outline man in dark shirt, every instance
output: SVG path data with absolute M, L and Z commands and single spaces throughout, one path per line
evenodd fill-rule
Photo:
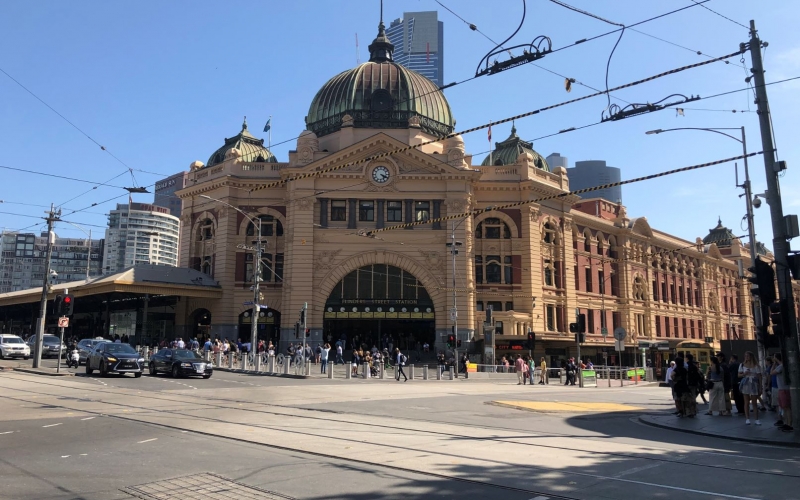
M 742 394 L 739 389 L 739 383 L 738 374 L 740 363 L 737 355 L 733 354 L 731 356 L 729 365 L 728 365 L 732 396 L 739 415 L 744 415 L 744 399 Z
M 731 391 L 732 389 L 730 377 L 730 371 L 729 367 L 725 362 L 725 354 L 719 351 L 716 355 L 719 361 L 722 370 L 723 396 L 725 400 L 726 408 L 725 414 L 730 414 L 732 409 L 731 400 Z

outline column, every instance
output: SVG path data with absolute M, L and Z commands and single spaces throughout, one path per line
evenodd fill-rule
M 317 198 L 320 204 L 319 219 L 319 225 L 325 229 L 328 225 L 328 198 Z
M 356 200 L 351 198 L 352 199 L 348 199 L 348 229 L 356 229 L 357 213 L 357 205 Z
M 380 229 L 384 227 L 384 214 L 385 200 L 377 200 L 376 207 L 376 228 Z
M 405 217 L 404 222 L 408 223 L 414 221 L 413 209 L 413 200 L 408 200 L 408 198 L 405 202 Z M 404 229 L 412 230 L 414 226 L 408 226 Z

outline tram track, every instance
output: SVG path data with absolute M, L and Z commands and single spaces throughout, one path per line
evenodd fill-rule
M 385 431 L 389 430 L 422 433 L 432 436 L 457 439 L 470 439 L 482 442 L 493 442 L 572 452 L 580 449 L 575 446 L 559 446 L 541 443 L 527 443 L 516 441 L 514 436 L 504 437 L 481 437 L 458 433 L 428 430 L 421 426 L 405 427 L 325 417 L 318 415 L 300 415 L 278 410 L 288 410 L 317 413 L 334 413 L 341 416 L 365 416 L 360 414 L 320 409 L 312 409 L 295 406 L 253 402 L 235 398 L 221 398 L 217 396 L 203 396 L 202 403 L 191 401 L 179 401 L 174 398 L 175 394 L 165 390 L 156 389 L 149 392 L 156 392 L 166 397 L 154 397 L 150 394 L 146 397 L 164 402 L 203 406 L 221 410 L 234 409 L 238 411 L 288 418 L 299 418 L 322 423 L 332 423 L 364 426 Z M 699 467 L 721 471 L 742 472 L 764 476 L 791 478 L 800 478 L 800 473 L 795 474 L 770 470 L 761 470 L 698 462 L 689 462 L 678 459 L 650 456 L 643 454 L 602 451 L 593 451 L 593 455 L 601 455 L 611 458 L 635 460 L 645 460 L 652 463 L 661 463 L 691 467 L 693 472 Z M 372 415 L 381 418 L 390 418 L 416 424 L 443 423 L 429 420 L 390 416 Z M 493 430 L 505 432 L 520 432 L 500 427 L 458 423 L 459 426 L 483 430 Z M 150 411 L 169 414 L 179 417 L 198 419 L 198 416 L 178 410 L 159 409 Z M 590 440 L 596 443 L 599 440 L 588 438 L 578 438 L 566 434 L 549 432 L 545 437 L 562 437 L 574 440 Z M 649 451 L 676 453 L 681 457 L 688 452 L 648 446 Z M 141 410 L 141 406 L 104 402 L 128 411 Z M 130 415 L 102 415 L 156 425 L 162 425 L 139 420 Z M 241 425 L 235 422 L 205 416 L 202 419 L 224 424 Z M 259 426 L 272 431 L 298 433 L 297 429 L 286 430 L 273 427 Z M 91 391 L 115 395 L 120 393 L 102 387 Z M 274 409 L 249 408 L 230 404 L 264 406 Z M 36 384 L 56 387 L 64 387 L 50 381 Z M 63 395 L 44 392 L 37 392 L 42 396 L 58 397 Z M 288 447 L 287 450 L 306 452 L 306 450 Z M 8 377 L 25 382 L 25 378 L 10 376 Z M 307 433 L 308 437 L 319 437 L 319 434 Z M 163 426 L 183 430 L 180 426 Z M 423 452 L 427 450 L 409 449 L 409 451 Z M 334 436 L 324 436 L 330 439 L 341 439 Z M 79 409 L 58 405 L 74 411 Z M 23 400 L 27 403 L 37 403 L 37 401 Z M 796 461 L 786 461 L 796 466 Z M 86 400 L 76 396 L 75 400 Z M 208 403 L 212 399 L 217 403 Z M 712 453 L 718 457 L 720 453 Z M 1 394 L 0 397 L 10 398 Z

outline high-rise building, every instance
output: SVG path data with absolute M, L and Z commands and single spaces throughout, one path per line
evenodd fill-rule
M 181 199 L 174 195 L 175 192 L 184 188 L 188 178 L 188 172 L 180 172 L 155 183 L 154 205 L 169 209 L 169 213 L 174 216 L 179 217 L 181 212 Z
M 557 152 L 555 152 L 550 154 L 550 155 L 546 157 L 547 164 L 552 168 L 559 167 L 568 168 L 568 158 L 560 155 L 561 154 Z
M 621 172 L 619 168 L 607 166 L 605 161 L 599 160 L 592 160 L 588 161 L 577 161 L 574 168 L 567 168 L 567 173 L 569 180 L 571 190 L 583 189 L 600 185 L 617 182 L 621 181 Z M 601 198 L 616 203 L 621 203 L 622 199 L 621 190 L 621 186 L 607 188 L 586 193 L 581 198 Z
M 46 232 L 38 236 L 33 233 L 24 233 L 4 231 L 0 239 L 0 293 L 2 293 L 41 287 L 45 278 L 46 255 L 48 240 Z M 51 272 L 50 283 L 57 284 L 86 279 L 87 265 L 90 277 L 99 277 L 102 273 L 104 239 L 91 240 L 87 238 L 60 238 L 55 234 L 50 266 Z
M 438 14 L 435 10 L 424 12 L 405 12 L 402 19 L 393 20 L 385 34 L 394 46 L 393 59 L 396 63 L 420 73 L 441 87 L 444 83 L 443 72 L 443 23 L 438 20 Z
M 104 270 L 106 274 L 116 273 L 134 265 L 145 263 L 173 266 L 178 266 L 178 249 L 180 218 L 170 215 L 169 209 L 149 204 L 134 203 L 130 204 L 117 204 L 117 208 L 109 213 L 109 226 L 106 230 L 106 242 L 104 258 Z

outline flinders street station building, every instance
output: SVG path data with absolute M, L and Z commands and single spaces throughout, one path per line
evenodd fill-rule
M 281 343 L 296 342 L 294 326 L 305 303 L 311 344 L 343 338 L 377 345 L 389 339 L 402 347 L 422 342 L 443 350 L 456 320 L 459 341 L 477 357 L 484 352 L 483 323 L 491 306 L 497 331 L 495 356 L 528 351 L 528 331 L 536 333 L 534 357 L 546 356 L 549 361 L 575 355 L 575 338 L 568 330 L 577 310 L 586 315 L 587 338 L 580 351 L 583 357 L 615 356 L 613 330 L 622 326 L 627 332 L 627 356 L 633 356 L 634 346 L 665 350 L 690 339 L 719 349 L 725 340 L 754 338 L 747 280 L 739 277 L 738 261 L 749 267 L 749 252 L 720 221 L 705 238 L 688 240 L 652 229 L 645 217 L 631 217 L 619 202 L 571 195 L 515 208 L 482 211 L 490 207 L 570 192 L 566 168 L 552 167 L 514 130 L 485 158 L 474 158 L 454 130 L 456 112 L 433 81 L 392 61 L 393 48 L 381 27 L 370 48 L 370 61 L 331 77 L 311 99 L 305 125 L 287 159 L 277 159 L 245 124 L 204 162 L 192 162 L 187 187 L 176 194 L 182 199 L 180 264 L 216 279 L 223 293 L 217 298 L 186 298 L 180 301 L 174 318 L 191 334 L 249 339 L 252 320 L 257 321 L 259 338 Z M 260 233 L 263 246 L 259 303 L 267 307 L 252 318 L 255 244 Z M 445 221 L 440 218 L 481 209 L 480 213 Z M 458 252 L 454 264 L 450 245 L 454 234 Z

